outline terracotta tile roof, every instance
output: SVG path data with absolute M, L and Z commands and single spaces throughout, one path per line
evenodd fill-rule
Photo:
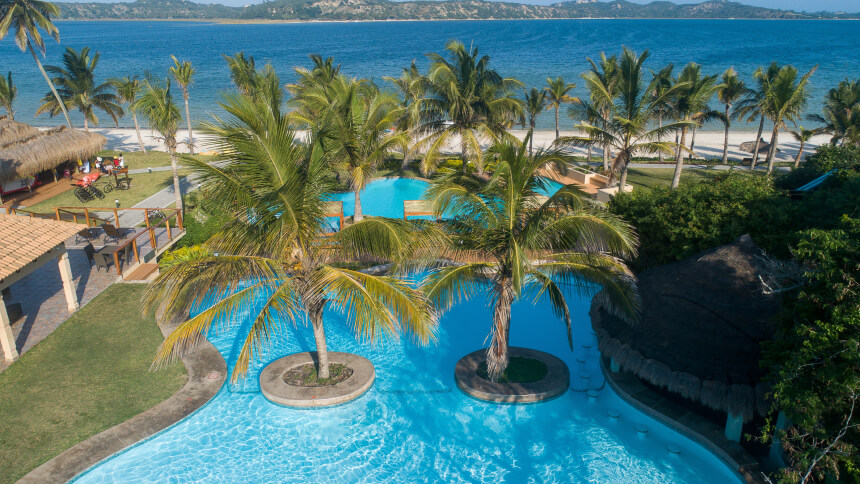
M 4 279 L 86 227 L 86 225 L 25 216 L 11 215 L 0 213 L 0 280 Z

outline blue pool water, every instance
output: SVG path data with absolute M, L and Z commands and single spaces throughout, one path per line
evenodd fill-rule
M 490 310 L 481 299 L 456 307 L 442 319 L 437 343 L 421 349 L 407 339 L 378 341 L 375 346 L 358 342 L 341 315 L 330 307 L 325 315 L 329 349 L 357 353 L 370 359 L 376 367 L 377 381 L 367 393 L 351 403 L 327 409 L 294 410 L 269 403 L 258 391 L 258 376 L 264 365 L 286 354 L 313 349 L 313 337 L 308 326 L 291 327 L 288 323 L 272 348 L 251 366 L 250 375 L 236 386 L 226 385 L 207 405 L 178 424 L 92 468 L 78 479 L 78 483 L 209 482 L 458 482 L 729 483 L 741 480 L 716 458 L 692 442 L 628 406 L 607 387 L 599 369 L 595 338 L 590 328 L 587 299 L 569 300 L 574 321 L 574 349 L 569 349 L 563 326 L 545 304 L 518 303 L 513 309 L 512 344 L 550 352 L 565 360 L 571 371 L 571 391 L 549 402 L 530 405 L 493 404 L 469 398 L 456 387 L 453 377 L 455 363 L 461 356 L 483 346 L 490 327 Z M 209 337 L 232 367 L 254 308 L 230 316 L 234 326 Z M 647 429 L 647 433 L 637 432 L 637 425 Z

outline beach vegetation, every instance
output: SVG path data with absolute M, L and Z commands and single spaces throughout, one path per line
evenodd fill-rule
M 188 140 L 187 144 L 191 155 L 194 155 L 194 147 L 192 124 L 189 107 L 189 88 L 194 82 L 193 76 L 196 70 L 193 66 L 190 61 L 180 61 L 174 56 L 170 56 L 174 62 L 173 66 L 169 67 L 169 71 L 180 88 L 184 99 L 186 118 L 188 128 Z
M 795 158 L 793 168 L 796 169 L 799 167 L 804 151 L 805 146 L 818 131 L 814 130 L 806 129 L 801 126 L 795 130 L 791 130 L 790 133 L 795 140 L 799 143 L 798 151 Z
M 578 98 L 570 95 L 571 91 L 576 88 L 576 83 L 568 83 L 560 76 L 554 78 L 548 77 L 546 81 L 547 85 L 543 88 L 546 95 L 546 102 L 549 107 L 553 108 L 555 119 L 555 139 L 559 139 L 559 111 L 562 104 L 570 104 L 579 102 Z M 533 131 L 535 127 L 532 122 L 531 127 Z
M 414 60 L 408 68 L 403 68 L 401 76 L 397 78 L 389 77 L 383 77 L 386 81 L 392 84 L 400 95 L 402 109 L 394 127 L 397 131 L 406 133 L 407 145 L 403 153 L 401 168 L 405 170 L 411 161 L 412 157 L 412 146 L 416 128 L 420 125 L 420 100 L 426 95 L 426 82 Z
M 679 186 L 684 163 L 685 152 L 693 155 L 696 128 L 708 118 L 714 116 L 715 112 L 708 105 L 720 86 L 715 75 L 702 75 L 700 66 L 692 61 L 682 69 L 674 83 L 670 96 L 673 108 L 672 112 L 676 119 L 682 122 L 678 127 L 680 133 L 678 145 L 675 149 L 675 170 L 671 186 L 675 189 Z M 686 149 L 686 138 L 688 130 L 692 130 L 693 136 L 690 149 Z
M 487 375 L 493 381 L 498 381 L 509 364 L 508 348 L 512 303 L 524 297 L 547 301 L 566 327 L 568 340 L 572 346 L 571 316 L 565 296 L 570 289 L 582 294 L 592 294 L 597 287 L 602 287 L 607 306 L 613 308 L 618 315 L 632 321 L 636 320 L 639 301 L 633 276 L 622 259 L 636 255 L 637 236 L 629 225 L 589 201 L 575 185 L 564 186 L 549 198 L 540 196 L 547 187 L 547 180 L 539 174 L 546 165 L 565 163 L 564 155 L 557 150 L 539 149 L 529 156 L 527 146 L 530 133 L 524 143 L 517 140 L 500 141 L 489 148 L 485 156 L 498 162 L 488 180 L 479 174 L 455 172 L 436 178 L 425 194 L 437 217 L 446 216 L 441 222 L 449 234 L 449 244 L 436 250 L 470 262 L 439 267 L 430 271 L 423 284 L 424 291 L 440 310 L 446 310 L 459 302 L 477 298 L 487 298 L 492 311 L 490 343 L 487 353 Z
M 43 99 L 43 104 L 36 110 L 36 115 L 46 112 L 52 117 L 70 107 L 77 109 L 84 117 L 84 129 L 88 130 L 90 122 L 98 126 L 98 118 L 95 111 L 99 110 L 110 116 L 118 127 L 118 118 L 124 114 L 119 99 L 115 93 L 113 84 L 109 82 L 97 84 L 95 80 L 95 71 L 101 55 L 97 52 L 90 56 L 90 47 L 84 47 L 78 52 L 70 47 L 62 55 L 63 66 L 57 66 L 49 65 L 45 67 L 46 71 L 53 75 L 52 82 L 57 88 L 59 99 L 53 96 L 53 92 L 47 93 Z
M 797 69 L 790 65 L 779 66 L 774 63 L 766 71 L 762 68 L 756 71 L 754 76 L 760 87 L 763 97 L 761 108 L 761 113 L 773 123 L 773 128 L 766 160 L 767 164 L 767 173 L 772 173 L 774 157 L 777 149 L 779 131 L 789 122 L 796 123 L 801 117 L 808 99 L 808 93 L 807 86 L 810 78 L 816 70 L 817 65 L 800 77 Z
M 725 165 L 728 161 L 729 131 L 733 114 L 733 105 L 740 101 L 750 94 L 745 82 L 744 82 L 733 68 L 728 68 L 722 75 L 720 79 L 720 84 L 716 92 L 719 102 L 724 105 L 724 113 L 721 119 L 724 124 L 724 138 L 722 159 L 721 162 Z
M 589 94 L 589 104 L 580 107 L 576 106 L 572 107 L 570 114 L 575 119 L 581 119 L 590 124 L 599 123 L 598 126 L 605 130 L 608 128 L 608 121 L 611 117 L 611 112 L 617 93 L 619 63 L 616 56 L 608 57 L 601 51 L 599 63 L 587 58 L 591 68 L 580 76 L 584 81 Z M 604 141 L 601 145 L 603 160 L 603 172 L 607 174 L 610 170 L 610 147 L 608 142 Z M 587 158 L 591 158 L 591 152 Z
M 14 120 L 14 104 L 18 91 L 12 80 L 12 74 L 10 70 L 5 78 L 0 75 L 0 106 L 6 111 L 6 115 L 11 119 Z
M 536 126 L 537 118 L 547 107 L 548 103 L 546 91 L 539 90 L 533 87 L 529 90 L 524 90 L 523 97 L 524 118 L 523 123 L 527 125 L 530 130 L 534 132 Z M 529 139 L 529 152 L 533 153 L 533 138 Z
M 117 98 L 118 102 L 127 105 L 126 112 L 131 113 L 139 146 L 144 155 L 148 154 L 142 138 L 136 112 L 134 108 L 137 97 L 142 88 L 140 80 L 135 77 L 124 77 L 122 78 L 116 78 L 108 80 L 113 85 Z
M 280 110 L 284 95 L 284 91 L 281 85 L 279 77 L 271 64 L 267 63 L 262 70 L 256 68 L 253 56 L 245 56 L 244 52 L 240 52 L 232 56 L 223 56 L 231 73 L 231 78 L 238 90 L 245 95 L 250 97 L 264 108 Z
M 807 119 L 823 124 L 817 131 L 831 135 L 831 143 L 843 145 L 851 144 L 860 146 L 860 79 L 846 80 L 840 82 L 838 86 L 829 90 L 825 97 L 823 113 L 809 115 Z

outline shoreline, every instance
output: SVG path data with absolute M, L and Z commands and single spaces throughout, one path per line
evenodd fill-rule
M 139 19 L 105 18 L 94 19 L 86 18 L 73 18 L 55 19 L 54 22 L 193 22 L 230 25 L 264 25 L 269 24 L 360 23 L 409 22 L 456 22 L 531 21 L 593 20 L 618 20 L 635 21 L 639 20 L 684 21 L 827 21 L 860 21 L 860 13 L 857 18 L 757 18 L 735 17 L 713 18 L 682 18 L 670 17 L 666 18 L 656 17 L 638 18 L 628 17 L 580 17 L 536 18 L 531 17 L 517 18 L 502 18 L 428 19 L 372 19 L 350 20 L 320 19 L 211 19 L 189 18 L 147 18 Z

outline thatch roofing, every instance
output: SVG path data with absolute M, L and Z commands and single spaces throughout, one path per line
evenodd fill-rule
M 6 144 L 20 139 L 29 137 L 40 132 L 37 128 L 31 126 L 23 123 L 17 122 L 5 115 L 0 117 L 0 144 Z
M 591 316 L 601 353 L 614 359 L 623 370 L 631 372 L 646 381 L 714 409 L 743 416 L 744 420 L 750 420 L 756 411 L 763 416 L 768 410 L 764 395 L 766 388 L 761 381 L 763 374 L 759 366 L 761 342 L 769 339 L 773 330 L 771 320 L 781 308 L 778 296 L 763 294 L 756 263 L 763 254 L 747 235 L 731 243 L 683 260 L 646 271 L 639 275 L 639 288 L 643 307 L 640 321 L 632 325 L 615 317 L 601 307 L 599 296 L 592 301 Z
M 740 144 L 739 147 L 742 151 L 753 153 L 755 152 L 755 141 L 748 141 Z M 770 147 L 770 143 L 760 140 L 758 150 L 759 154 L 767 153 Z M 777 152 L 781 151 L 777 147 Z
M 36 175 L 40 172 L 54 168 L 66 161 L 89 158 L 97 154 L 106 144 L 106 138 L 100 134 L 72 129 L 62 126 L 50 130 L 40 131 L 6 142 L 0 142 L 0 182 Z

